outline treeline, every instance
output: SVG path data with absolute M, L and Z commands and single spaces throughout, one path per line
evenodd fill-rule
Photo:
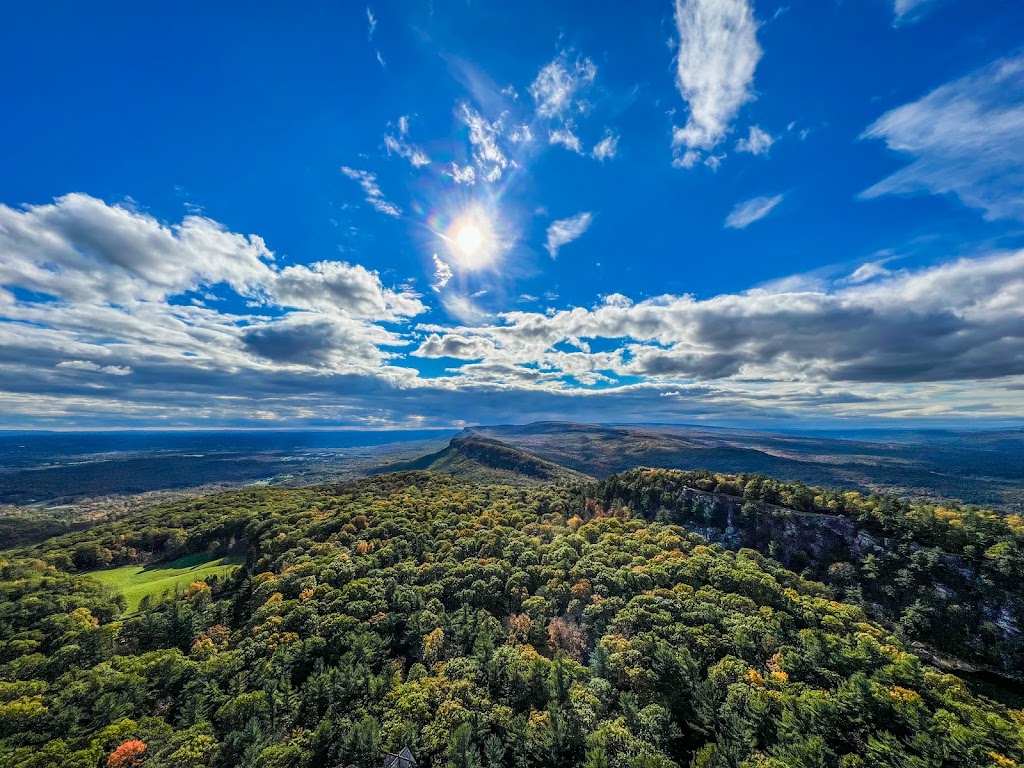
M 787 570 L 755 550 L 727 551 L 676 525 L 641 520 L 627 512 L 625 493 L 597 501 L 578 487 L 514 488 L 465 484 L 434 474 L 387 475 L 333 489 L 251 490 L 194 500 L 55 539 L 0 561 L 0 767 L 43 768 L 250 766 L 285 768 L 380 764 L 383 751 L 411 747 L 421 765 L 460 768 L 618 768 L 853 768 L 881 766 L 1008 768 L 1024 761 L 1024 714 L 973 696 L 960 679 L 931 670 L 858 607 L 835 601 L 828 588 Z M 229 583 L 196 583 L 180 598 L 160 601 L 135 615 L 124 615 L 122 599 L 87 576 L 94 567 L 231 545 L 248 550 L 248 562 Z
M 604 509 L 625 508 L 648 519 L 672 522 L 692 528 L 710 528 L 735 546 L 751 547 L 814 580 L 829 584 L 838 596 L 893 624 L 905 641 L 920 641 L 957 657 L 1020 677 L 1024 676 L 1024 521 L 1020 515 L 1003 515 L 976 507 L 909 502 L 893 496 L 829 490 L 752 475 L 726 475 L 700 471 L 632 470 L 607 479 L 593 495 Z

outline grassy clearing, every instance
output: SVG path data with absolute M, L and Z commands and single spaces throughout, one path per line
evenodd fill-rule
M 148 595 L 156 599 L 164 594 L 181 592 L 192 583 L 215 575 L 223 579 L 227 577 L 244 561 L 244 557 L 232 556 L 212 560 L 205 552 L 181 558 L 169 563 L 148 566 L 132 565 L 94 572 L 90 576 L 122 593 L 127 601 L 127 612 L 132 613 L 136 612 L 142 599 Z

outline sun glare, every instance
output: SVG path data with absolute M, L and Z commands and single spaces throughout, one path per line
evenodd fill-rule
M 499 239 L 496 234 L 494 221 L 481 209 L 473 209 L 464 213 L 453 221 L 444 235 L 452 259 L 465 269 L 474 270 L 494 265 L 499 256 L 500 250 Z
M 483 236 L 479 227 L 474 222 L 467 222 L 458 227 L 455 237 L 455 242 L 458 248 L 462 251 L 464 255 L 472 257 L 478 252 L 483 244 Z

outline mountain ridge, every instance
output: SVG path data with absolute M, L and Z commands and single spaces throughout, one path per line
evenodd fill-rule
M 577 480 L 592 481 L 593 477 L 539 457 L 527 451 L 499 440 L 483 437 L 467 429 L 464 435 L 453 438 L 445 448 L 413 460 L 379 467 L 373 473 L 425 470 L 452 475 L 462 480 L 511 484 L 561 482 Z

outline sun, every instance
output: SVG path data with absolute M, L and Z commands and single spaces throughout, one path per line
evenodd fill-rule
M 467 257 L 473 258 L 480 250 L 483 245 L 484 237 L 480 227 L 470 220 L 457 225 L 454 235 L 454 241 L 457 248 Z
M 467 270 L 477 270 L 492 266 L 496 263 L 501 253 L 501 242 L 496 232 L 495 220 L 482 209 L 475 207 L 465 211 L 454 219 L 442 236 L 447 244 L 450 257 L 458 265 Z

